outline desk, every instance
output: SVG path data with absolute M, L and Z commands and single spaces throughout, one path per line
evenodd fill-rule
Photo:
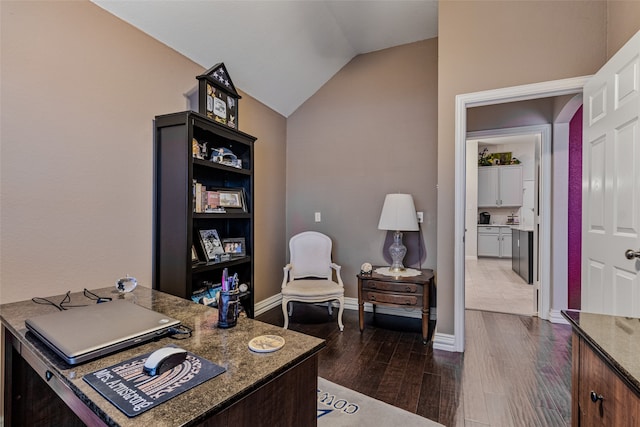
M 193 330 L 193 337 L 179 341 L 166 337 L 71 367 L 27 331 L 24 322 L 26 318 L 56 311 L 55 307 L 26 301 L 0 305 L 5 360 L 2 369 L 5 389 L 4 398 L 5 406 L 4 421 L 7 426 L 34 425 L 151 426 L 158 427 L 183 425 L 232 426 L 316 425 L 318 352 L 325 346 L 323 340 L 250 319 L 240 318 L 235 328 L 217 329 L 218 310 L 140 286 L 127 296 L 138 304 L 178 319 Z M 226 372 L 134 418 L 129 418 L 99 394 L 83 380 L 83 376 L 136 356 L 151 352 L 169 344 L 174 344 L 226 368 Z M 265 334 L 281 335 L 287 341 L 282 349 L 273 353 L 253 353 L 247 348 L 250 338 Z M 114 287 L 92 290 L 96 295 L 118 298 Z M 90 303 L 81 293 L 71 293 L 71 301 L 75 303 Z M 50 298 L 55 301 L 63 300 L 61 295 Z
M 407 308 L 421 308 L 423 344 L 427 344 L 428 338 L 429 308 L 430 295 L 433 285 L 433 271 L 429 269 L 422 269 L 420 275 L 411 277 L 398 277 L 382 275 L 375 272 L 375 266 L 374 271 L 371 275 L 358 274 L 358 291 L 359 323 L 360 331 L 364 331 L 364 302 L 372 303 L 374 315 L 376 305 Z

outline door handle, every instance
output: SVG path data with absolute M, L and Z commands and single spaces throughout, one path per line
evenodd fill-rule
M 634 258 L 640 258 L 640 249 L 639 251 L 635 251 L 631 249 L 629 249 L 625 251 L 625 257 L 630 260 L 631 260 Z

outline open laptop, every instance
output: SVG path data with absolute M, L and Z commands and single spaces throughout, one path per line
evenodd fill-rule
M 27 319 L 25 323 L 28 329 L 69 364 L 74 365 L 168 334 L 170 328 L 180 325 L 180 321 L 128 301 L 114 300 L 114 301 L 73 308 Z

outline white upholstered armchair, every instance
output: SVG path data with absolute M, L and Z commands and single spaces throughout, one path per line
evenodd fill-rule
M 282 308 L 284 316 L 284 329 L 288 328 L 289 318 L 293 308 L 289 303 L 295 301 L 309 303 L 327 302 L 330 315 L 332 311 L 332 301 L 337 300 L 339 304 L 338 323 L 341 332 L 344 328 L 342 317 L 344 306 L 344 286 L 340 274 L 340 266 L 332 262 L 331 258 L 332 242 L 329 237 L 319 232 L 307 231 L 298 234 L 292 237 L 289 242 L 290 254 L 290 262 L 284 268 L 284 276 L 282 284 Z M 337 282 L 332 279 L 334 270 Z

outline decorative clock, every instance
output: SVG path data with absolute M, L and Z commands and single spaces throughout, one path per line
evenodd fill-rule
M 362 264 L 361 269 L 361 274 L 364 275 L 371 275 L 372 273 L 372 266 L 370 263 L 366 262 Z
M 224 124 L 232 128 L 238 128 L 238 101 L 241 97 L 236 90 L 230 77 L 223 63 L 218 63 L 204 73 L 196 77 L 199 82 L 199 112 L 203 114 L 217 122 Z

